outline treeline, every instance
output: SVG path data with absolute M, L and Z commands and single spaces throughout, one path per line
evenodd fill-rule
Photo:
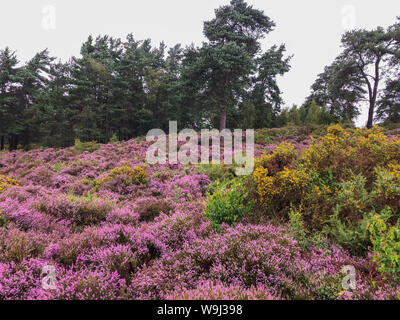
M 233 0 L 230 4 L 217 9 L 215 19 L 204 23 L 204 33 L 208 41 L 197 47 L 192 45 L 184 48 L 179 44 L 169 49 L 162 43 L 156 47 L 152 46 L 150 40 L 138 41 L 130 34 L 123 40 L 107 36 L 89 37 L 81 48 L 81 56 L 72 58 L 66 62 L 58 62 L 45 49 L 24 65 L 19 65 L 16 54 L 8 48 L 0 52 L 0 129 L 1 149 L 6 143 L 12 151 L 19 145 L 24 147 L 34 144 L 57 147 L 70 146 L 74 140 L 108 142 L 112 137 L 122 140 L 145 134 L 152 128 L 168 129 L 168 120 L 177 120 L 179 126 L 197 129 L 208 127 L 219 127 L 223 129 L 227 122 L 230 127 L 273 127 L 283 101 L 275 78 L 289 70 L 289 57 L 284 57 L 285 46 L 274 46 L 265 52 L 261 50 L 260 40 L 273 29 L 274 23 L 260 11 L 253 8 L 241 0 Z
M 106 143 L 112 139 L 124 140 L 144 134 L 155 127 L 167 130 L 169 120 L 177 120 L 180 127 L 198 129 L 211 127 L 250 128 L 276 127 L 290 124 L 352 122 L 360 113 L 360 109 L 364 102 L 369 104 L 368 126 L 372 125 L 373 119 L 400 122 L 400 62 L 400 23 L 395 24 L 387 29 L 379 28 L 373 31 L 357 30 L 346 33 L 342 38 L 343 53 L 318 76 L 310 95 L 302 106 L 281 110 L 283 102 L 276 79 L 290 70 L 290 56 L 285 56 L 285 45 L 279 45 L 262 52 L 260 41 L 275 28 L 274 22 L 261 11 L 254 8 L 242 0 L 232 0 L 230 4 L 215 10 L 215 18 L 204 23 L 204 34 L 207 40 L 199 47 L 177 45 L 168 49 L 163 43 L 153 47 L 150 40 L 138 41 L 130 33 L 124 40 L 106 36 L 90 37 L 82 44 L 80 55 L 65 62 L 58 61 L 46 50 L 38 53 L 28 62 L 20 64 L 15 52 L 8 48 L 0 51 L 0 149 L 16 150 L 19 146 L 27 148 L 33 144 L 52 147 L 64 147 L 72 145 L 76 139 Z

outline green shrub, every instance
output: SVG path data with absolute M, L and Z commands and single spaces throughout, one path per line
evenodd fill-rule
M 8 223 L 8 220 L 6 219 L 0 209 L 0 227 L 7 227 Z
M 118 136 L 114 133 L 110 139 L 110 143 L 114 143 L 119 142 L 119 140 Z
M 357 221 L 363 218 L 364 213 L 370 211 L 374 203 L 374 199 L 370 193 L 366 189 L 366 178 L 361 174 L 357 174 L 359 175 L 354 176 L 349 180 L 339 184 L 338 192 L 336 194 L 334 198 L 336 205 L 334 210 L 340 218 L 346 218 L 352 221 Z
M 323 232 L 327 236 L 337 244 L 348 250 L 355 255 L 362 256 L 366 254 L 371 243 L 369 237 L 368 227 L 371 218 L 369 214 L 366 214 L 362 220 L 357 222 L 351 222 L 347 220 L 344 221 L 338 217 L 338 213 L 337 212 L 329 218 Z
M 142 166 L 135 166 L 133 169 L 129 164 L 123 165 L 125 166 L 115 168 L 106 176 L 100 179 L 96 180 L 95 189 L 98 191 L 101 186 L 105 183 L 109 182 L 119 177 L 121 183 L 126 186 L 137 185 L 148 184 L 149 180 L 148 179 L 148 175 L 147 168 Z
M 301 205 L 298 209 L 291 208 L 289 214 L 289 221 L 288 225 L 289 229 L 289 235 L 293 237 L 299 244 L 302 248 L 307 249 L 312 246 L 325 247 L 328 243 L 326 238 L 322 234 L 318 233 L 310 233 L 307 229 L 304 223 L 303 218 L 303 209 Z
M 65 164 L 61 162 L 57 162 L 53 167 L 53 171 L 58 173 L 59 172 L 65 167 Z
M 374 183 L 375 189 L 375 193 L 377 197 L 377 203 L 382 207 L 388 205 L 394 210 L 400 210 L 400 164 L 389 164 L 387 168 L 383 168 L 379 167 L 375 169 L 376 179 Z
M 218 185 L 221 184 L 227 183 L 232 180 L 236 177 L 235 170 L 235 166 L 230 166 L 223 164 L 205 164 L 200 166 L 200 173 L 207 174 L 211 182 L 208 186 L 207 190 L 210 194 L 214 193 Z
M 224 182 L 232 179 L 236 177 L 235 173 L 235 169 L 233 166 L 229 166 L 224 164 L 203 164 L 205 165 L 201 165 L 201 173 L 206 174 L 208 175 L 209 179 L 213 182 L 219 181 L 220 182 Z
M 69 196 L 68 200 L 72 206 L 72 219 L 77 225 L 82 226 L 96 225 L 105 219 L 106 215 L 111 211 L 112 207 L 112 203 L 108 201 L 95 197 L 91 195 L 87 197 L 83 197 Z
M 271 143 L 271 139 L 268 133 L 263 131 L 259 132 L 257 132 L 254 137 L 254 139 L 255 143 L 260 144 L 267 144 Z
M 78 139 L 75 139 L 74 149 L 81 153 L 87 151 L 90 153 L 91 153 L 99 149 L 100 148 L 100 144 L 95 141 L 86 142 L 82 142 Z
M 398 220 L 393 226 L 390 223 L 394 216 L 392 211 L 390 208 L 386 208 L 379 214 L 375 214 L 371 222 L 368 227 L 373 248 L 373 259 L 379 266 L 378 271 L 388 277 L 398 281 L 400 278 L 400 224 Z
M 226 223 L 230 225 L 233 225 L 249 213 L 253 204 L 247 201 L 247 193 L 242 183 L 238 181 L 233 181 L 231 185 L 217 183 L 215 192 L 212 195 L 208 193 L 207 196 L 207 205 L 205 214 L 211 221 L 213 227 L 217 230 L 219 230 L 222 223 Z
M 371 211 L 375 202 L 373 196 L 366 190 L 366 178 L 361 174 L 353 175 L 350 180 L 334 185 L 336 191 L 332 198 L 332 202 L 333 208 L 326 221 L 320 221 L 325 224 L 323 231 L 328 237 L 336 243 L 347 249 L 354 254 L 359 255 L 365 255 L 368 250 L 370 243 L 367 227 L 370 219 L 370 214 L 366 213 Z
M 289 214 L 289 223 L 290 235 L 294 237 L 299 243 L 300 245 L 304 244 L 307 237 L 307 232 L 302 219 L 302 214 L 300 210 L 295 210 L 291 207 Z

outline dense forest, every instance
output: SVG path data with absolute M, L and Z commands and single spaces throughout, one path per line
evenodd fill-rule
M 277 78 L 290 70 L 290 54 L 286 54 L 285 44 L 274 46 L 263 52 L 261 42 L 275 27 L 275 23 L 262 11 L 255 9 L 242 0 L 232 0 L 230 4 L 215 10 L 215 18 L 204 23 L 203 33 L 207 40 L 199 47 L 178 45 L 168 49 L 164 43 L 154 47 L 149 39 L 137 41 L 131 33 L 123 40 L 108 36 L 89 37 L 82 45 L 80 55 L 63 62 L 52 56 L 47 49 L 38 53 L 28 62 L 21 64 L 16 53 L 8 47 L 0 51 L 0 148 L 14 150 L 20 147 L 28 149 L 35 145 L 54 147 L 64 147 L 72 145 L 76 139 L 106 143 L 112 140 L 126 140 L 145 133 L 152 128 L 166 129 L 169 120 L 177 120 L 180 127 L 199 129 L 211 127 L 250 128 L 268 128 L 289 125 L 347 123 L 352 123 L 360 113 L 360 109 L 365 103 L 369 106 L 368 128 L 376 121 L 400 122 L 400 21 L 385 29 L 379 27 L 374 30 L 356 30 L 345 33 L 342 39 L 342 52 L 317 78 L 306 101 L 299 106 L 284 108 Z

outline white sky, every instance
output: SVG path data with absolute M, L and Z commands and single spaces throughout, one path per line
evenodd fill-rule
M 202 32 L 203 21 L 211 19 L 214 15 L 214 9 L 229 2 L 229 0 L 109 0 L 3 0 L 0 9 L 0 49 L 7 46 L 16 51 L 20 60 L 25 61 L 44 48 L 48 48 L 52 55 L 65 60 L 73 55 L 79 55 L 80 47 L 89 34 L 95 35 L 104 34 L 123 38 L 131 32 L 137 40 L 150 38 L 156 46 L 162 39 L 169 47 L 179 43 L 186 45 L 192 43 L 199 45 L 204 40 Z M 294 54 L 291 71 L 279 80 L 280 85 L 286 105 L 301 104 L 310 92 L 310 87 L 325 65 L 330 64 L 340 51 L 340 36 L 347 28 L 352 27 L 371 29 L 379 25 L 385 27 L 394 23 L 396 18 L 400 13 L 400 0 L 304 0 L 300 1 L 290 0 L 248 0 L 255 8 L 262 9 L 276 24 L 276 28 L 264 41 L 264 50 L 274 44 L 286 43 L 288 54 Z M 366 111 L 357 122 L 363 126 L 366 122 Z

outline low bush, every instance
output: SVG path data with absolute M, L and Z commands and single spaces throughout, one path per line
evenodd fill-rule
M 54 197 L 35 203 L 35 207 L 40 211 L 60 219 L 69 220 L 79 227 L 95 225 L 104 220 L 106 216 L 112 209 L 112 204 L 108 201 L 92 196 L 83 197 L 71 196 L 65 196 L 63 197 Z
M 0 193 L 5 190 L 10 186 L 18 186 L 18 184 L 16 180 L 12 178 L 7 177 L 3 175 L 0 175 Z
M 262 157 L 256 161 L 256 167 L 252 176 L 252 187 L 255 192 L 249 192 L 251 198 L 255 198 L 257 206 L 256 211 L 270 218 L 288 220 L 294 235 L 303 245 L 307 243 L 306 239 L 316 236 L 327 237 L 335 243 L 347 249 L 354 255 L 366 256 L 371 245 L 376 248 L 375 260 L 380 263 L 382 272 L 394 273 L 399 271 L 396 267 L 397 219 L 377 220 L 371 224 L 371 220 L 375 211 L 380 211 L 387 206 L 395 213 L 400 209 L 400 138 L 385 136 L 381 128 L 363 129 L 342 128 L 339 124 L 328 128 L 326 134 L 312 141 L 308 149 L 298 154 L 290 144 L 282 144 L 271 154 Z M 383 221 L 385 221 L 387 231 L 383 231 Z M 369 234 L 374 230 L 375 234 L 373 239 Z
M 82 142 L 78 139 L 75 140 L 74 148 L 80 153 L 82 153 L 86 151 L 90 153 L 91 153 L 98 150 L 100 148 L 100 144 L 95 141 L 86 142 Z
M 154 218 L 160 215 L 160 213 L 169 214 L 171 210 L 171 208 L 168 202 L 164 200 L 150 197 L 150 198 L 137 199 L 135 207 L 136 211 L 139 215 L 139 221 L 144 221 L 148 222 L 154 220 Z
M 386 208 L 379 214 L 375 214 L 371 222 L 368 227 L 368 229 L 371 235 L 371 240 L 373 247 L 373 260 L 379 264 L 378 270 L 387 277 L 394 280 L 400 280 L 400 225 L 399 216 L 394 214 L 390 208 Z M 395 221 L 393 224 L 393 217 Z
M 248 289 L 244 289 L 240 286 L 236 285 L 225 285 L 222 283 L 216 283 L 209 281 L 207 281 L 200 284 L 194 289 L 177 289 L 166 297 L 166 300 L 243 300 L 279 300 L 271 294 L 268 289 L 261 286 L 257 287 L 251 287 Z
M 115 168 L 106 176 L 96 181 L 96 189 L 100 188 L 104 184 L 110 182 L 117 179 L 119 183 L 120 182 L 125 186 L 137 185 L 146 184 L 148 183 L 148 175 L 146 167 L 140 166 L 136 166 L 132 168 L 128 165 L 123 165 L 125 166 Z
M 0 211 L 0 227 L 6 227 L 8 225 L 8 221 L 4 216 L 1 210 Z
M 206 216 L 211 220 L 213 227 L 219 230 L 221 224 L 226 223 L 230 225 L 233 225 L 239 221 L 245 216 L 251 212 L 252 204 L 247 199 L 247 193 L 242 183 L 236 181 L 229 184 L 218 184 L 213 194 L 208 194 L 207 199 L 207 204 L 205 212 Z
M 400 164 L 389 164 L 387 168 L 379 167 L 375 169 L 376 176 L 375 185 L 378 203 L 382 206 L 386 205 L 390 205 L 393 210 L 400 210 Z
M 254 138 L 254 142 L 258 144 L 268 144 L 272 142 L 270 137 L 268 133 L 264 131 L 257 131 L 255 134 Z

